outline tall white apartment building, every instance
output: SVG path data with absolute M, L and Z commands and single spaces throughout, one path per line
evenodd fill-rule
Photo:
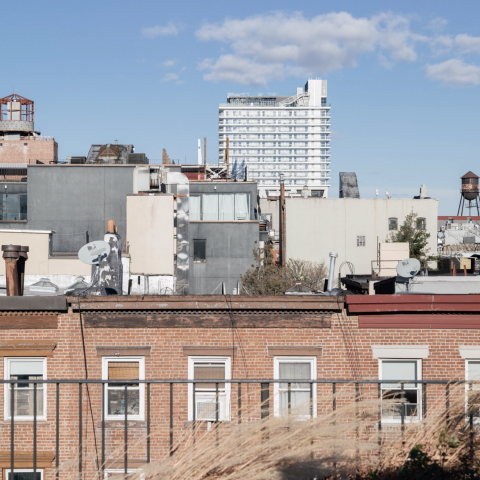
M 301 194 L 308 190 L 308 195 L 327 197 L 330 184 L 330 108 L 327 104 L 327 80 L 316 79 L 307 81 L 304 89 L 299 87 L 296 94 L 290 97 L 270 96 L 242 96 L 232 95 L 227 97 L 227 103 L 219 105 L 219 162 L 224 164 L 227 139 L 229 139 L 229 173 L 233 178 L 244 179 L 246 172 L 248 180 L 257 180 L 261 197 L 279 195 L 281 176 L 283 175 L 286 193 Z

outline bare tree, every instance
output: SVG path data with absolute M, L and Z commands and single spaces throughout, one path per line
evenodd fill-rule
M 299 259 L 289 259 L 286 264 L 285 275 L 287 282 L 287 287 L 292 285 L 296 282 L 300 281 L 304 285 L 314 290 L 323 290 L 324 281 L 328 276 L 328 269 L 324 260 L 320 263 Z

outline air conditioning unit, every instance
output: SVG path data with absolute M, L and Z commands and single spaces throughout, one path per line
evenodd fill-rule
M 197 394 L 195 398 L 195 409 L 196 415 L 195 417 L 197 421 L 216 421 L 216 399 L 215 395 L 201 395 Z M 225 395 L 218 395 L 218 420 L 225 420 L 226 416 L 225 407 Z

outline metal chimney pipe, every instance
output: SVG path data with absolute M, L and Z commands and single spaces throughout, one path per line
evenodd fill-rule
M 224 282 L 222 282 L 222 294 L 225 295 L 227 294 L 226 287 L 226 283 Z
M 330 291 L 333 289 L 333 282 L 334 278 L 335 266 L 336 258 L 338 257 L 338 253 L 332 252 L 329 253 L 330 259 L 330 264 L 328 282 L 327 286 L 327 290 Z
M 20 291 L 18 277 L 17 263 L 20 256 L 21 246 L 19 245 L 2 245 L 3 257 L 5 261 L 6 283 L 7 296 L 20 296 Z

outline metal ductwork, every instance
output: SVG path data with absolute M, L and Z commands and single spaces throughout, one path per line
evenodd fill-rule
M 176 277 L 176 288 L 177 294 L 188 294 L 189 278 L 189 180 L 184 174 L 177 172 L 168 172 L 166 175 L 166 182 L 167 192 L 176 195 L 177 205 L 177 209 L 175 215 L 175 223 L 177 240 Z

